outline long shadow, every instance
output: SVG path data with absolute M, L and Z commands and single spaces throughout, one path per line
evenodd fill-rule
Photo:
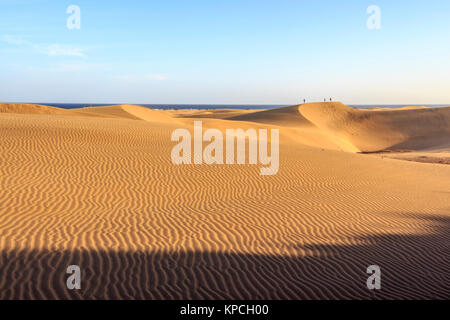
M 429 220 L 432 228 L 419 235 L 401 235 L 389 234 L 352 239 L 352 245 L 319 244 L 295 246 L 307 254 L 295 256 L 267 255 L 215 252 L 96 251 L 90 250 L 60 251 L 38 250 L 3 250 L 0 254 L 0 299 L 7 299 L 303 299 L 450 299 L 450 218 L 445 216 L 416 215 L 420 218 Z M 70 290 L 66 288 L 67 270 L 68 265 L 78 265 L 81 269 L 81 290 Z M 370 275 L 365 272 L 369 265 L 378 265 L 381 269 L 381 290 L 369 290 L 365 283 Z

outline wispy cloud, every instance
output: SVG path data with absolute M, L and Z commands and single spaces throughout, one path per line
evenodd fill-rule
M 168 76 L 163 74 L 146 74 L 148 75 L 144 75 L 145 80 L 146 79 L 159 81 L 163 81 L 168 79 Z
M 163 74 L 150 74 L 136 75 L 132 75 L 128 74 L 130 75 L 121 75 L 114 77 L 117 79 L 122 81 L 133 82 L 139 82 L 151 80 L 152 81 L 164 81 L 168 79 L 168 76 Z
M 103 71 L 107 70 L 107 66 L 103 64 L 92 63 L 88 63 L 84 61 L 66 61 L 68 62 L 56 63 L 46 67 L 42 67 L 30 66 L 26 67 L 27 71 L 35 72 L 58 73 L 74 73 L 89 72 L 94 70 L 97 71 Z
M 82 48 L 70 46 L 61 45 L 57 44 L 53 44 L 51 45 L 38 47 L 41 52 L 50 56 L 64 56 L 83 57 L 87 57 L 84 53 Z
M 56 72 L 82 72 L 96 70 L 104 70 L 105 66 L 101 64 L 90 63 L 82 62 L 75 62 L 71 63 L 61 63 L 51 68 L 51 71 Z
M 30 48 L 39 53 L 44 54 L 50 56 L 59 56 L 82 57 L 86 57 L 85 50 L 79 47 L 69 45 L 55 44 L 37 44 L 30 41 L 22 37 L 13 35 L 1 35 L 0 40 L 6 43 L 13 45 L 20 46 L 24 46 Z
M 5 42 L 9 44 L 18 45 L 29 45 L 30 43 L 30 42 L 21 37 L 12 35 L 1 35 L 0 37 L 1 41 Z

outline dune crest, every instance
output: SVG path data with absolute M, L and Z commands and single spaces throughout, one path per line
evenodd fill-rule
M 145 107 L 134 105 L 121 105 L 120 107 L 131 115 L 139 119 L 144 120 L 150 122 L 176 122 L 176 120 L 167 112 L 159 110 L 156 110 Z
M 129 119 L 134 120 L 143 120 L 149 122 L 176 122 L 176 120 L 172 117 L 170 113 L 163 111 L 150 109 L 150 108 L 134 105 L 122 104 L 124 105 L 116 105 L 96 107 L 90 107 L 75 109 L 81 113 L 88 114 L 94 116 L 99 116 L 109 118 Z
M 13 103 L 0 103 L 0 113 L 5 113 L 28 114 L 59 114 L 61 115 L 70 114 L 69 110 L 49 106 L 33 104 Z
M 244 114 L 227 118 L 227 120 L 243 121 L 250 122 L 255 122 L 287 127 L 313 127 L 314 125 L 300 113 L 298 111 L 298 104 L 293 106 L 285 107 L 276 109 L 266 110 L 256 112 L 252 113 Z
M 320 128 L 338 137 L 344 142 L 352 145 L 360 152 L 375 152 L 390 149 L 400 149 L 417 150 L 435 148 L 447 144 L 450 139 L 450 107 L 437 109 L 429 108 L 418 108 L 392 111 L 370 110 L 363 110 L 352 108 L 338 102 L 332 103 L 313 103 L 302 105 L 297 109 L 303 116 Z

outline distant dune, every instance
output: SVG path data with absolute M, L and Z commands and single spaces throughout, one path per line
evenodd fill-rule
M 115 106 L 92 107 L 81 108 L 72 110 L 76 111 L 81 114 L 86 114 L 94 116 L 99 116 L 123 119 L 138 120 L 145 120 L 151 122 L 176 122 L 171 115 L 167 112 L 152 109 L 136 105 L 113 105 Z
M 364 109 L 362 110 L 369 111 L 397 111 L 406 110 L 425 109 L 429 109 L 429 107 L 425 106 L 403 106 L 405 107 L 389 108 L 385 108 L 377 107 Z
M 375 152 L 389 150 L 418 150 L 445 147 L 450 147 L 450 107 L 435 109 L 426 107 L 408 106 L 395 109 L 385 109 L 379 108 L 362 110 L 349 107 L 341 103 L 311 103 L 303 105 L 293 106 L 272 110 L 267 110 L 229 117 L 228 120 L 247 121 L 300 129 L 311 129 L 316 128 L 316 134 L 327 134 L 329 140 L 334 142 L 343 150 L 353 152 Z M 320 147 L 320 143 L 315 146 Z
M 296 127 L 294 128 L 303 127 L 309 127 L 314 126 L 311 122 L 302 115 L 298 110 L 298 105 L 292 106 L 280 108 L 279 109 L 267 110 L 246 114 L 235 116 L 227 119 L 230 119 L 228 120 L 246 121 L 263 123 L 277 125 L 277 126 Z
M 401 110 L 376 111 L 355 109 L 340 103 L 311 103 L 299 107 L 300 114 L 320 128 L 327 131 L 353 146 L 359 152 L 374 152 L 389 149 L 408 149 L 415 150 L 438 147 L 444 144 L 448 144 L 450 140 L 450 107 L 434 109 L 430 108 L 408 108 Z
M 68 110 L 24 104 L 0 104 L 0 299 L 380 299 L 450 299 L 450 261 L 448 257 L 450 221 L 450 166 L 438 159 L 449 152 L 450 109 L 357 110 L 340 103 L 312 103 L 273 110 L 255 111 L 218 110 L 198 111 L 160 111 L 132 105 L 109 106 Z M 258 167 L 250 165 L 173 165 L 170 157 L 172 147 L 171 134 L 178 127 L 192 130 L 193 120 L 202 120 L 204 128 L 276 128 L 280 130 L 280 168 L 275 176 L 260 176 Z M 65 286 L 67 265 L 78 264 L 82 271 L 82 290 L 69 292 Z M 382 269 L 382 291 L 371 291 L 366 288 L 367 266 L 377 264 Z M 412 160 L 430 158 L 435 163 L 423 163 L 386 158 L 390 153 L 367 155 L 360 152 L 390 151 L 410 153 Z
M 68 114 L 71 112 L 64 109 L 53 107 L 48 106 L 31 104 L 13 103 L 0 103 L 0 113 L 6 113 L 29 114 Z

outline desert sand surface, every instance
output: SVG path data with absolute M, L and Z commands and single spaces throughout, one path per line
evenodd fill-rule
M 403 110 L 357 110 L 340 103 L 315 103 L 262 111 L 159 111 L 131 105 L 110 106 L 69 110 L 40 106 L 8 103 L 0 106 L 0 299 L 450 299 L 450 166 L 442 163 L 424 163 L 389 158 L 403 155 L 445 157 L 450 153 L 450 108 L 407 108 Z M 261 176 L 256 165 L 174 165 L 171 160 L 171 133 L 178 128 L 192 129 L 194 120 L 202 120 L 204 128 L 276 128 L 280 130 L 280 166 L 277 175 Z M 82 271 L 82 289 L 71 291 L 66 288 L 66 267 L 78 264 Z M 382 290 L 368 291 L 366 268 L 378 264 L 382 271 Z
M 48 106 L 34 104 L 10 103 L 0 103 L 0 113 L 7 113 L 30 114 L 70 114 L 70 111 L 59 108 L 52 107 Z

